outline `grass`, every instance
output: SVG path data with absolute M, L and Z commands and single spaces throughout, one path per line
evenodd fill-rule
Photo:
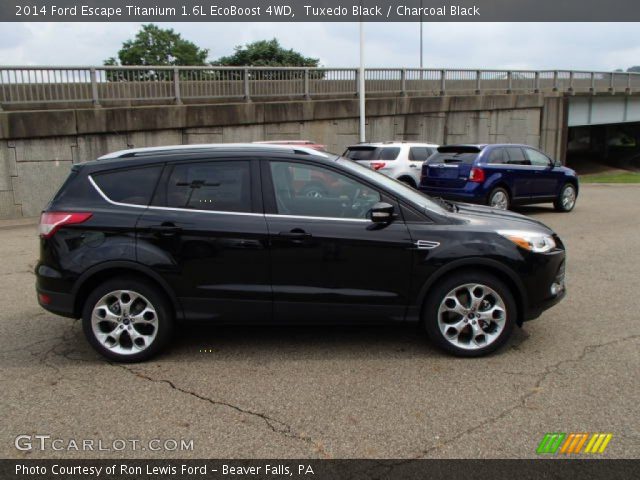
M 580 177 L 580 183 L 623 183 L 627 184 L 632 183 L 640 183 L 640 173 L 630 172 L 624 172 L 622 173 L 601 174 L 597 174 L 585 175 Z

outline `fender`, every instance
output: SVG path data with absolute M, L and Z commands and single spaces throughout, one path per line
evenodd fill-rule
M 142 264 L 133 261 L 121 260 L 114 261 L 107 261 L 93 266 L 83 273 L 74 283 L 71 294 L 72 294 L 74 305 L 78 294 L 87 281 L 95 275 L 107 270 L 115 269 L 128 270 L 140 273 L 151 278 L 159 284 L 169 298 L 175 310 L 177 319 L 183 318 L 183 309 L 178 299 L 169 284 L 157 273 L 150 268 Z
M 520 315 L 521 317 L 527 309 L 528 301 L 526 291 L 522 282 L 516 273 L 499 261 L 488 258 L 478 257 L 468 257 L 449 262 L 441 267 L 432 274 L 423 285 L 419 291 L 416 303 L 417 313 L 419 315 L 427 295 L 432 285 L 439 279 L 449 272 L 460 268 L 469 267 L 488 267 L 498 271 L 505 275 L 518 290 L 514 293 L 516 301 L 521 310 Z

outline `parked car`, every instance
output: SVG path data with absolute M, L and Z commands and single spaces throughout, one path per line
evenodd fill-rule
M 461 201 L 484 204 L 505 210 L 515 205 L 534 204 L 552 202 L 558 211 L 567 212 L 574 208 L 579 190 L 579 182 L 575 171 L 550 158 L 540 151 L 527 145 L 507 144 L 493 144 L 491 145 L 454 145 L 438 147 L 437 152 L 423 165 L 420 190 L 432 196 Z
M 426 159 L 436 151 L 437 145 L 428 143 L 388 142 L 382 143 L 365 143 L 349 146 L 343 154 L 344 157 L 351 159 L 415 188 L 419 185 L 422 165 Z
M 353 322 L 419 322 L 437 345 L 459 356 L 480 356 L 505 344 L 515 326 L 534 318 L 564 297 L 565 246 L 549 227 L 521 215 L 484 207 L 435 201 L 420 192 L 350 160 L 306 148 L 248 144 L 165 147 L 120 151 L 91 162 L 74 165 L 68 178 L 45 209 L 40 220 L 40 258 L 35 270 L 39 305 L 53 313 L 81 319 L 85 335 L 94 349 L 111 360 L 129 362 L 144 360 L 159 352 L 172 337 L 172 330 L 181 322 L 195 320 L 216 323 L 250 324 L 279 323 L 323 324 Z M 336 188 L 325 197 L 304 195 L 304 179 L 313 179 L 315 171 L 331 179 Z
M 302 146 L 314 149 L 319 151 L 326 152 L 326 146 L 309 140 L 272 140 L 270 141 L 256 141 L 252 143 L 256 144 L 281 145 Z

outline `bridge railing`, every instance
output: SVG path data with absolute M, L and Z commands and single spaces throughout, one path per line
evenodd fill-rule
M 286 98 L 324 98 L 356 95 L 358 91 L 358 68 L 256 67 L 229 67 L 207 66 L 202 67 L 132 66 L 63 67 L 45 66 L 35 67 L 9 66 L 0 68 L 0 106 L 29 108 L 42 104 L 71 104 L 84 106 L 197 102 L 242 99 L 247 101 Z M 640 91 L 640 73 L 615 72 L 443 69 L 391 68 L 370 68 L 365 70 L 365 90 L 370 94 L 431 95 L 550 92 L 575 93 L 627 92 Z

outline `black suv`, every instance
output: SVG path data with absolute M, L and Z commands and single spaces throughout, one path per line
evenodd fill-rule
M 36 268 L 39 305 L 56 314 L 82 319 L 85 335 L 97 351 L 115 361 L 140 361 L 154 355 L 170 340 L 172 329 L 181 321 L 324 324 L 348 322 L 421 322 L 434 343 L 460 356 L 478 356 L 493 351 L 505 343 L 515 326 L 535 317 L 564 297 L 564 244 L 545 225 L 517 214 L 496 209 L 434 199 L 353 161 L 302 147 L 272 146 L 250 144 L 167 147 L 122 151 L 73 167 L 68 179 L 43 212 L 40 225 L 41 245 L 40 260 Z M 321 178 L 329 187 L 322 193 L 308 194 L 307 184 Z

